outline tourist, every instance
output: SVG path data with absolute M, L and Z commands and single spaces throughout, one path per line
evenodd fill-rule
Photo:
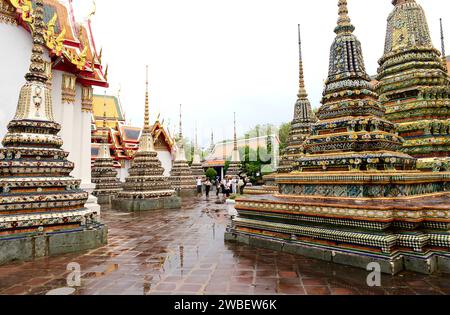
M 225 184 L 226 190 L 225 188 L 226 193 L 226 197 L 229 198 L 232 191 L 232 180 L 233 182 L 232 178 L 228 177 L 226 181 L 226 186 Z
M 218 177 L 216 180 L 216 195 L 218 198 L 220 193 L 221 187 L 221 182 Z
M 238 184 L 239 194 L 243 195 L 244 188 L 245 186 L 244 181 L 241 177 L 238 182 Z
M 205 188 L 206 198 L 210 197 L 209 196 L 209 194 L 212 184 L 209 178 L 207 178 L 204 184 L 205 186 Z
M 199 196 L 197 197 L 202 196 L 202 179 L 201 177 L 197 177 L 196 183 L 197 187 L 197 196 Z
M 234 176 L 232 179 L 232 193 L 235 194 L 237 193 L 237 187 L 238 181 L 237 176 Z

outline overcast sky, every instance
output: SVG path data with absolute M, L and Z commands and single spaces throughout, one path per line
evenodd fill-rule
M 150 66 L 150 104 L 152 119 L 159 112 L 173 128 L 178 122 L 178 106 L 183 103 L 184 115 L 184 135 L 193 138 L 195 120 L 198 124 L 200 144 L 208 147 L 211 129 L 215 129 L 215 141 L 232 138 L 233 111 L 237 111 L 238 129 L 239 135 L 257 124 L 272 123 L 277 125 L 292 120 L 298 84 L 298 59 L 297 24 L 301 24 L 306 85 L 313 107 L 319 107 L 323 84 L 328 71 L 329 48 L 335 35 L 333 31 L 337 20 L 337 0 L 138 0 L 131 3 L 114 0 L 96 0 L 97 11 L 91 22 L 97 47 L 103 47 L 103 62 L 109 64 L 109 93 L 115 94 L 121 85 L 121 100 L 128 119 L 135 125 L 142 125 L 143 119 L 145 80 L 145 64 Z M 390 0 L 349 0 L 349 14 L 356 29 L 355 33 L 362 43 L 366 67 L 370 75 L 376 73 L 378 59 L 382 56 L 386 29 L 386 20 L 393 7 Z M 443 17 L 448 40 L 450 34 L 450 18 L 442 14 L 450 12 L 450 2 L 446 0 L 416 0 L 424 7 L 435 47 L 440 49 L 439 17 Z M 93 4 L 88 0 L 74 0 L 75 15 L 81 20 L 90 10 Z

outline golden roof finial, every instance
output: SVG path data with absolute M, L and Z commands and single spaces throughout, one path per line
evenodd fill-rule
M 95 0 L 93 0 L 92 3 L 92 7 L 91 11 L 88 15 L 88 20 L 92 20 L 91 19 L 96 13 L 96 4 Z
M 146 67 L 146 85 L 145 100 L 145 104 L 144 123 L 144 132 L 152 133 L 151 132 L 150 128 L 149 113 L 149 90 L 148 85 L 149 87 L 148 78 L 148 64 Z
M 335 33 L 337 34 L 348 33 L 352 33 L 355 29 L 355 27 L 351 24 L 351 20 L 348 14 L 348 9 L 347 0 L 339 0 L 338 4 L 339 10 L 338 12 L 339 16 L 337 24 L 338 24 L 336 28 L 335 29 Z
M 298 24 L 298 30 L 299 50 L 299 88 L 298 97 L 301 98 L 305 98 L 308 96 L 306 91 L 304 77 L 303 65 L 302 54 L 301 31 L 300 33 L 300 24 Z
M 236 114 L 234 111 L 234 151 L 237 151 L 238 150 L 237 141 L 237 136 L 236 121 Z
M 37 81 L 45 83 L 48 79 L 46 72 L 46 66 L 43 58 L 45 43 L 44 35 L 45 31 L 44 16 L 44 8 L 43 0 L 36 0 L 36 6 L 34 12 L 34 17 L 32 34 L 33 38 L 33 44 L 31 60 L 31 64 L 29 68 L 29 72 L 25 76 L 26 80 L 30 82 Z
M 195 123 L 195 136 L 194 149 L 197 150 L 198 148 L 198 140 L 197 125 L 197 120 Z
M 411 2 L 415 3 L 415 0 L 392 0 L 392 4 L 395 6 L 405 4 L 403 3 Z
M 99 64 L 103 63 L 102 62 L 102 59 L 103 47 L 101 47 L 100 50 L 98 57 Z
M 182 106 L 180 103 L 179 108 L 179 136 L 181 142 L 182 140 L 182 136 L 183 138 L 182 131 Z
M 447 63 L 447 59 L 445 49 L 445 40 L 443 26 L 442 22 L 442 18 L 440 18 L 440 25 L 441 43 L 441 49 L 442 59 L 443 65 L 446 71 L 448 72 Z
M 107 120 L 106 115 L 106 89 L 104 92 L 104 105 L 103 122 L 103 133 L 107 135 L 107 130 L 106 132 L 107 127 L 106 120 Z M 107 139 L 104 141 L 107 142 Z
M 108 76 L 109 65 L 107 63 L 104 75 L 105 80 L 107 80 Z

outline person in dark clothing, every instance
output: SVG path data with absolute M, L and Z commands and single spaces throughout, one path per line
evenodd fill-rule
M 218 198 L 220 193 L 221 187 L 220 180 L 218 179 L 217 179 L 215 184 L 216 188 L 216 195 Z
M 209 197 L 209 193 L 212 185 L 211 181 L 208 179 L 210 178 L 206 179 L 205 184 L 204 182 L 205 187 L 205 191 L 207 199 Z

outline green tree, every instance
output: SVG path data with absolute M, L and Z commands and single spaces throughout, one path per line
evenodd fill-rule
M 270 125 L 268 129 L 267 130 L 266 148 L 267 152 L 268 153 L 272 152 L 272 139 L 271 137 L 272 133 L 272 129 Z
M 217 176 L 218 174 L 216 170 L 212 168 L 208 168 L 205 174 L 207 178 L 211 179 L 209 180 L 214 180 Z
M 225 175 L 230 165 L 230 161 L 229 159 L 225 161 L 224 168 L 224 173 Z
M 241 161 L 243 170 L 247 175 L 252 182 L 253 183 L 257 182 L 257 181 L 262 179 L 262 166 L 270 164 L 270 159 L 266 159 L 264 154 L 258 156 L 258 150 L 253 149 L 248 146 L 240 147 L 240 154 L 242 157 Z
M 285 148 L 286 149 L 290 131 L 291 129 L 291 123 L 284 123 L 280 126 L 279 131 L 279 139 L 280 143 L 279 146 L 280 153 L 284 152 Z

